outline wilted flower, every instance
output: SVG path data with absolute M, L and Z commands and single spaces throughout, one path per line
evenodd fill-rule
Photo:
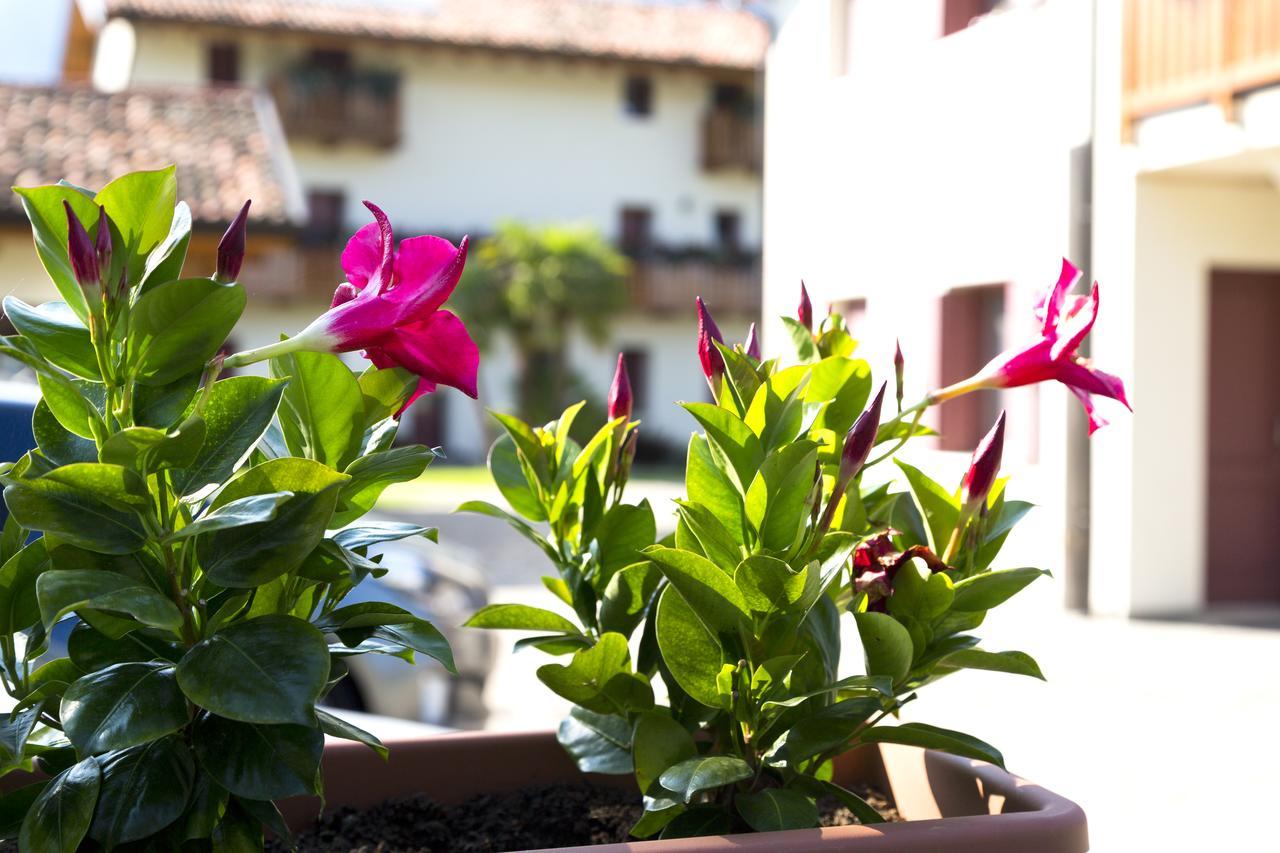
M 797 312 L 797 320 L 807 329 L 812 331 L 813 327 L 813 315 L 811 302 L 804 283 L 802 279 L 800 286 L 800 299 Z
M 1121 379 L 1094 367 L 1077 353 L 1077 349 L 1089 333 L 1097 316 L 1099 304 L 1099 287 L 1094 284 L 1088 297 L 1075 297 L 1068 303 L 1067 293 L 1082 273 L 1065 258 L 1058 282 L 1046 291 L 1036 308 L 1036 316 L 1042 323 L 1041 339 L 1025 347 L 1009 350 L 997 356 L 974 376 L 932 394 L 929 399 L 936 403 L 982 388 L 999 388 L 1016 387 L 1051 380 L 1062 382 L 1080 399 L 1088 414 L 1090 434 L 1108 423 L 1096 413 L 1093 394 L 1115 399 L 1131 410 Z
M 752 322 L 750 325 L 747 337 L 744 346 L 744 353 L 758 362 L 762 359 L 756 323 Z
M 618 418 L 630 419 L 633 407 L 632 390 L 624 356 L 620 353 L 618 357 L 615 375 L 607 397 L 608 419 L 612 421 Z
M 458 316 L 439 308 L 454 290 L 466 260 L 467 239 L 458 246 L 434 235 L 407 238 L 394 249 L 391 225 L 381 209 L 369 202 L 364 202 L 376 220 L 357 231 L 343 251 L 342 264 L 348 280 L 337 287 L 330 308 L 293 338 L 233 356 L 225 362 L 231 368 L 293 351 L 318 351 L 338 353 L 360 350 L 379 368 L 399 366 L 419 375 L 419 385 L 404 407 L 442 383 L 477 397 L 478 350 Z
M 723 356 L 715 345 L 716 342 L 723 343 L 724 339 L 702 298 L 698 295 L 696 302 L 698 317 L 698 330 L 697 349 L 703 372 L 712 388 L 713 394 L 718 394 L 721 379 L 725 371 Z
M 238 280 L 245 254 L 247 217 L 252 200 L 247 200 L 226 230 L 220 241 L 217 252 L 216 280 L 224 283 Z
M 68 202 L 63 201 L 68 223 L 68 254 L 75 279 L 86 296 L 93 300 L 99 298 L 101 293 L 100 269 L 97 249 Z
M 856 547 L 852 559 L 853 584 L 855 591 L 868 595 L 868 610 L 882 612 L 886 610 L 887 599 L 893 595 L 893 585 L 899 569 L 912 559 L 921 559 L 931 572 L 944 571 L 949 567 L 924 545 L 909 546 L 905 551 L 899 551 L 891 539 L 900 532 L 890 528 L 865 540 Z
M 986 500 L 1001 467 L 1006 418 L 1006 413 L 1002 411 L 994 425 L 978 445 L 973 454 L 970 465 L 965 474 L 962 483 L 962 506 L 970 509 L 980 507 Z

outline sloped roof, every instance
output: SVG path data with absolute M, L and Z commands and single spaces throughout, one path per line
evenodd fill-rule
M 105 0 L 107 16 L 297 31 L 510 50 L 519 50 L 747 70 L 761 67 L 770 36 L 767 25 L 751 12 L 710 3 L 677 5 L 631 0 L 379 0 L 360 2 L 353 0 Z
M 0 213 L 21 212 L 18 196 L 6 189 L 11 186 L 36 186 L 64 179 L 81 186 L 99 188 L 125 172 L 177 164 L 179 197 L 190 205 L 195 222 L 220 225 L 232 219 L 246 198 L 253 198 L 251 217 L 258 222 L 281 225 L 294 224 L 302 210 L 301 196 L 270 100 L 253 90 L 235 87 L 200 89 L 137 89 L 109 95 L 81 86 L 0 86 Z

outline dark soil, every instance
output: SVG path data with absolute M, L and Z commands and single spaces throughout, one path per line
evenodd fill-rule
M 500 794 L 479 796 L 457 805 L 443 806 L 421 795 L 387 801 L 365 812 L 345 807 L 323 817 L 313 829 L 297 838 L 299 853 L 483 853 L 628 841 L 629 828 L 638 820 L 643 810 L 633 794 L 613 788 L 563 784 Z M 823 827 L 858 823 L 850 811 L 833 799 L 819 802 Z M 891 821 L 901 820 L 886 796 L 874 789 L 855 786 L 853 790 Z M 268 850 L 278 853 L 286 849 L 280 844 L 268 844 Z

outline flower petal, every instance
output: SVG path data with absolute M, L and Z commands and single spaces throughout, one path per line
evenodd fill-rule
M 394 288 L 386 295 L 402 305 L 405 320 L 426 316 L 440 307 L 452 293 L 459 279 L 466 259 L 468 244 L 466 239 L 457 247 L 447 240 L 433 236 L 421 236 L 402 240 L 394 262 Z
M 1074 386 L 1068 386 L 1069 390 L 1080 400 L 1086 411 L 1088 418 L 1088 433 L 1090 437 L 1099 429 L 1111 423 L 1096 412 L 1096 407 L 1091 394 Z
M 358 296 L 361 291 L 357 286 L 349 282 L 344 282 L 339 284 L 334 293 L 330 307 L 336 307 L 350 301 Z
M 379 227 L 377 223 L 369 223 L 359 229 L 348 241 L 341 257 L 341 265 L 349 282 L 359 289 L 363 289 L 379 267 L 382 252 Z
M 1095 281 L 1088 297 L 1079 300 L 1072 310 L 1061 322 L 1051 352 L 1051 357 L 1055 360 L 1072 355 L 1090 332 L 1098 315 L 1099 305 L 1099 287 Z
M 1068 292 L 1081 276 L 1081 271 L 1067 259 L 1063 257 L 1062 266 L 1059 278 L 1056 283 L 1043 294 L 1035 307 L 1035 316 L 1043 321 L 1043 333 L 1049 335 L 1057 326 L 1063 303 Z
M 1057 379 L 1071 388 L 1117 400 L 1132 412 L 1132 407 L 1128 401 L 1122 380 L 1118 377 L 1093 367 L 1082 360 L 1076 361 L 1062 361 L 1057 363 Z
M 395 329 L 378 343 L 379 348 L 397 364 L 412 371 L 424 379 L 457 388 L 473 398 L 477 396 L 478 349 L 460 319 L 449 311 L 438 311 L 429 315 L 425 320 Z

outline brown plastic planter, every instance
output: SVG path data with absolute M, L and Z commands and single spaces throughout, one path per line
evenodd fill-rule
M 984 853 L 1080 853 L 1089 849 L 1085 813 L 1074 803 L 990 765 L 911 747 L 882 745 L 860 749 L 837 759 L 836 782 L 869 781 L 890 793 L 907 822 L 874 826 L 855 826 L 629 843 L 558 849 L 596 853 L 700 853 L 714 851 L 803 851 L 864 850 L 930 853 L 937 851 L 980 851 Z M 392 742 L 389 764 L 362 745 L 344 742 L 327 745 L 323 767 L 328 807 L 370 807 L 386 799 L 420 792 L 447 804 L 478 795 L 583 778 L 549 731 L 545 733 L 463 733 Z M 294 830 L 306 829 L 316 814 L 316 798 L 299 798 L 283 803 L 286 816 Z M 587 776 L 594 784 L 630 785 L 627 777 Z

